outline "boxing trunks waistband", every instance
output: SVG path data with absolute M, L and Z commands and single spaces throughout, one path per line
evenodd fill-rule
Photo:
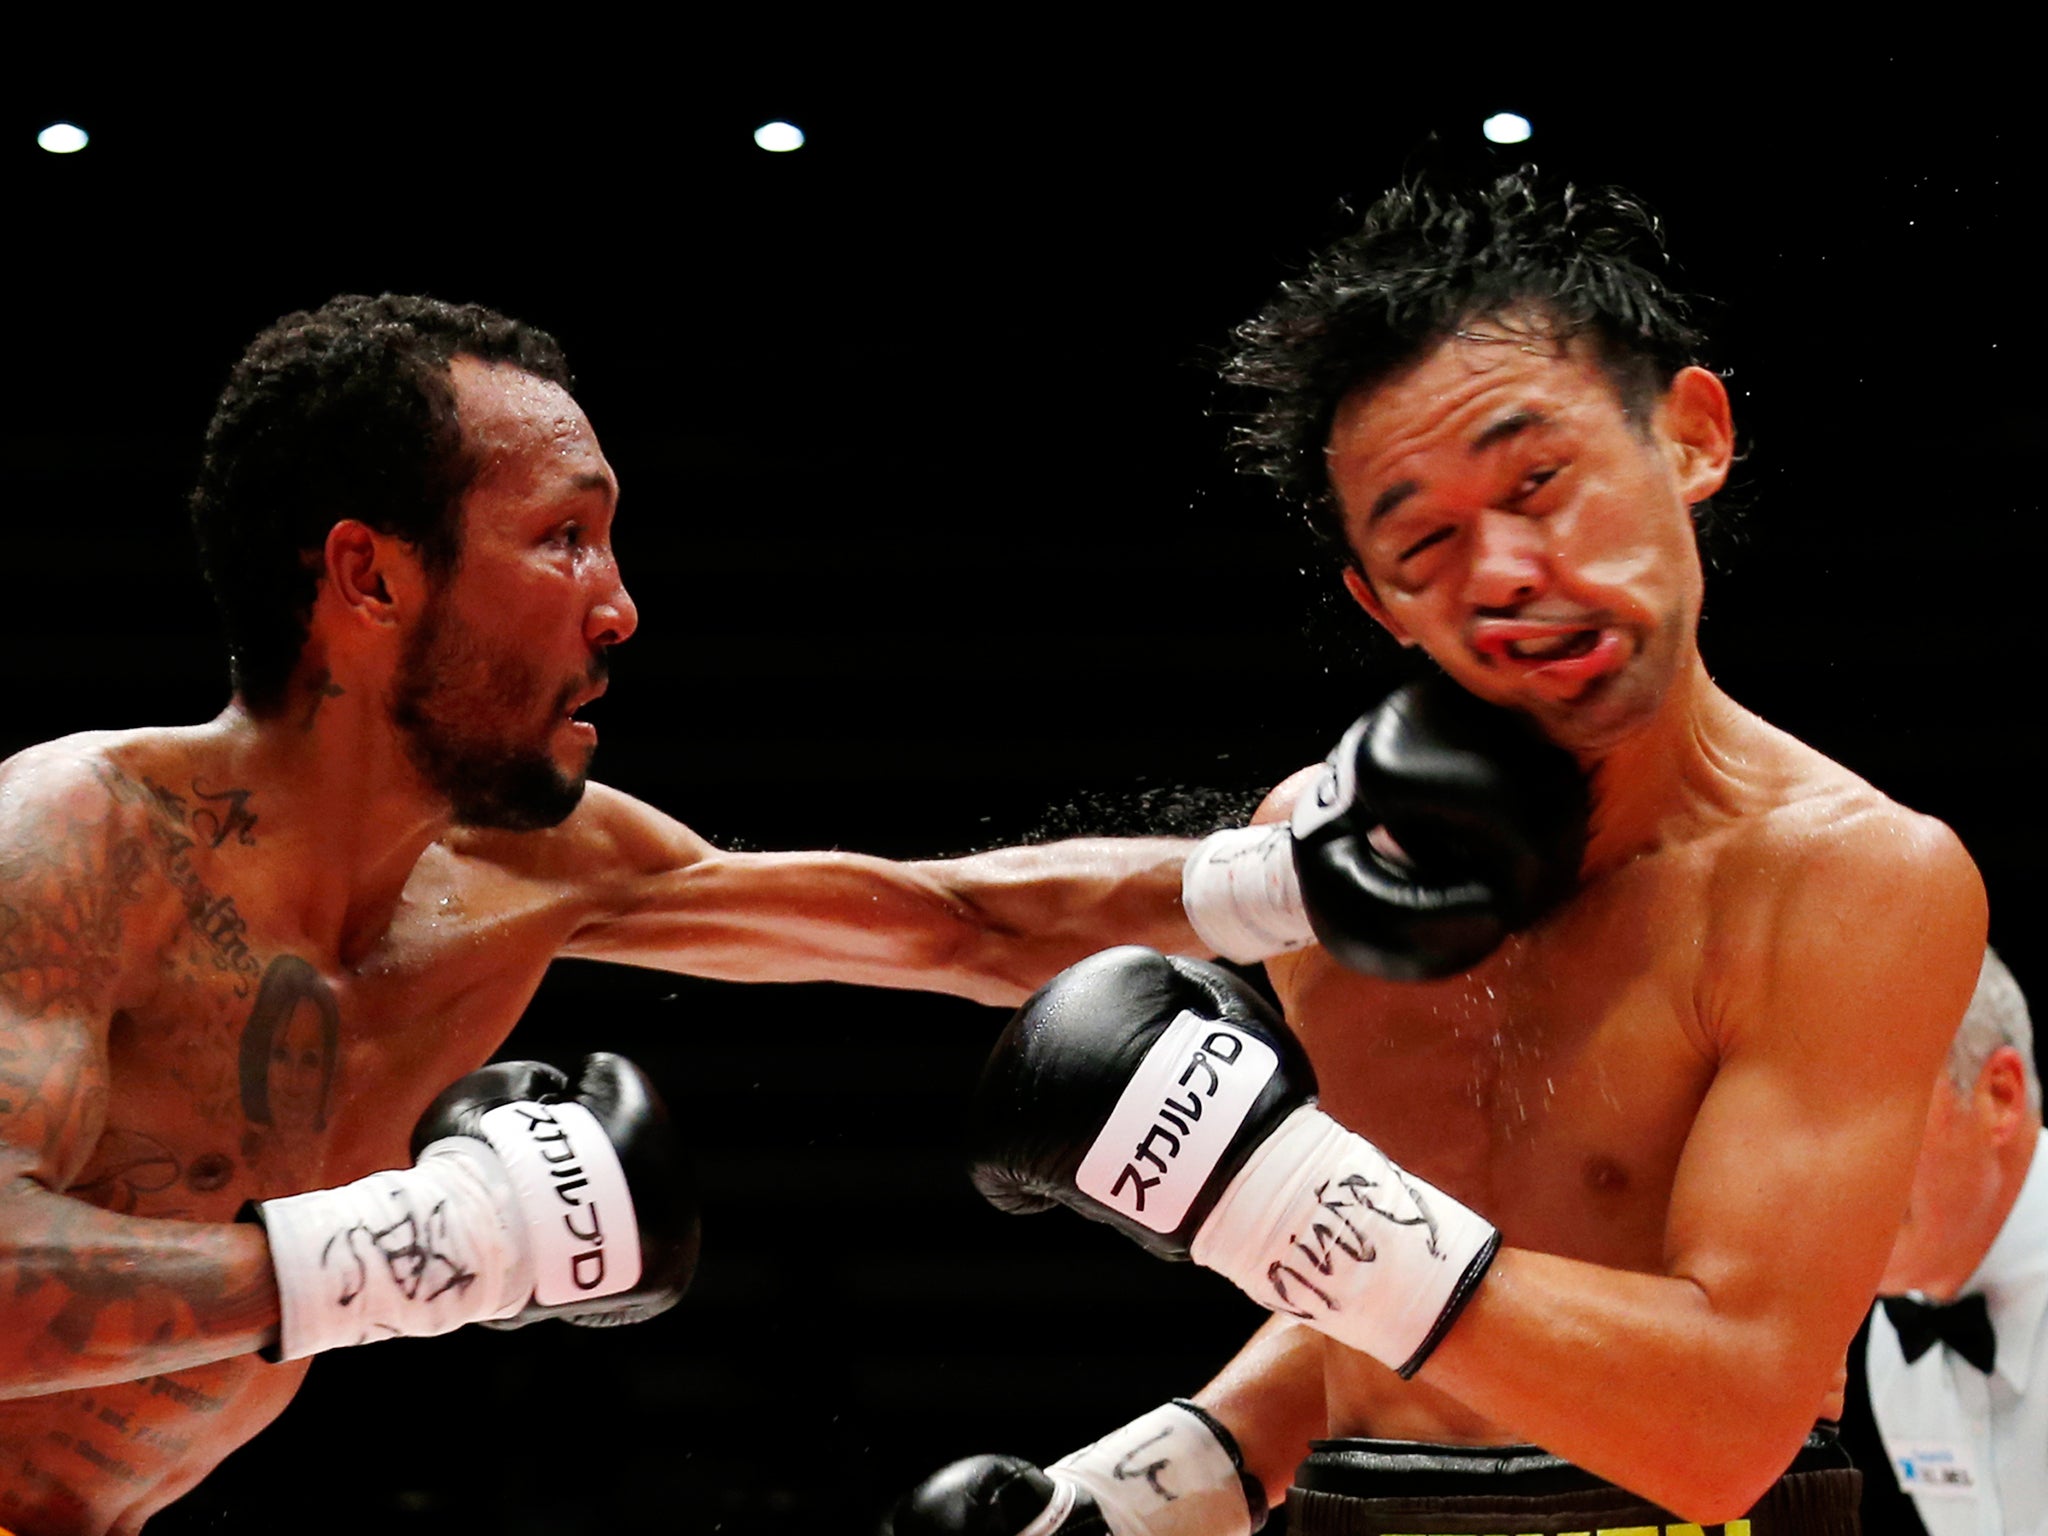
M 1829 1425 L 1814 1431 L 1789 1468 L 1744 1518 L 1701 1527 L 1531 1445 L 1457 1446 L 1362 1439 L 1317 1440 L 1295 1476 L 1287 1507 L 1288 1536 L 1623 1536 L 1857 1536 L 1861 1477 Z

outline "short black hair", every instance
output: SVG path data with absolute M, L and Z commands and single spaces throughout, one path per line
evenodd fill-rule
M 1706 342 L 1694 323 L 1695 303 L 1673 285 L 1659 221 L 1638 199 L 1620 189 L 1551 184 L 1528 165 L 1479 186 L 1440 188 L 1419 177 L 1383 194 L 1367 211 L 1360 229 L 1319 251 L 1259 314 L 1237 327 L 1222 376 L 1253 398 L 1232 432 L 1238 467 L 1270 481 L 1305 514 L 1312 529 L 1353 561 L 1326 469 L 1325 449 L 1337 407 L 1353 391 L 1385 381 L 1476 320 L 1508 321 L 1524 310 L 1550 341 L 1588 338 L 1633 422 L 1646 429 L 1649 409 L 1681 368 L 1698 361 Z
M 561 347 L 548 333 L 478 305 L 448 303 L 420 295 L 337 295 L 317 310 L 288 313 L 257 336 L 234 368 L 212 418 L 191 509 L 203 570 L 223 617 L 235 690 L 254 713 L 280 710 L 306 639 L 325 537 L 335 522 L 350 517 L 409 542 L 436 576 L 452 571 L 460 554 L 459 498 L 474 473 L 464 454 L 448 365 L 457 354 L 509 364 L 568 389 L 573 385 Z

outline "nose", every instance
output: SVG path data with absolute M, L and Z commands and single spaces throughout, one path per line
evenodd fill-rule
M 593 603 L 586 616 L 586 638 L 594 647 L 615 645 L 630 637 L 638 625 L 637 607 L 623 583 L 616 560 L 606 562 L 611 581 Z
M 1488 508 L 1477 513 L 1470 532 L 1470 551 L 1464 597 L 1474 608 L 1491 609 L 1515 608 L 1542 593 L 1548 581 L 1544 533 L 1537 519 Z

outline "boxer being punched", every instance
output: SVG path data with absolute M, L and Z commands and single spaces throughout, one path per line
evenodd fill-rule
M 550 337 L 480 308 L 352 297 L 279 321 L 236 367 L 210 429 L 194 518 L 229 638 L 236 692 L 206 725 L 92 733 L 32 747 L 0 769 L 0 1525 L 26 1536 L 134 1530 L 281 1411 L 317 1349 L 544 1310 L 595 1273 L 584 1250 L 548 1250 L 548 1173 L 568 1145 L 593 1183 L 611 1245 L 639 1233 L 641 1261 L 613 1268 L 588 1309 L 627 1319 L 666 1304 L 687 1272 L 690 1218 L 665 1169 L 655 1100 L 629 1064 L 598 1057 L 572 1074 L 500 1064 L 468 1078 L 504 1040 L 554 956 L 574 955 L 736 979 L 829 979 L 922 987 L 1012 1004 L 1061 967 L 1117 939 L 1195 948 L 1178 906 L 1183 843 L 1069 843 L 914 866 L 843 854 L 727 854 L 628 796 L 584 781 L 596 734 L 577 712 L 605 689 L 606 655 L 637 623 L 611 543 L 619 489 Z
M 1051 1469 L 995 1458 L 952 1467 L 897 1511 L 895 1532 L 1246 1532 L 1295 1479 L 1290 1532 L 1553 1531 L 1730 1520 L 1755 1510 L 1755 1533 L 1851 1529 L 1854 1477 L 1809 1432 L 1839 1411 L 1844 1356 L 1896 1232 L 1933 1074 L 1970 993 L 1986 931 L 1982 885 L 1956 838 L 1742 708 L 1712 683 L 1696 643 L 1703 584 L 1692 513 L 1722 486 L 1734 449 L 1728 400 L 1663 272 L 1656 224 L 1626 196 L 1548 189 L 1524 173 L 1467 195 L 1412 187 L 1390 194 L 1240 331 L 1231 374 L 1262 400 L 1243 432 L 1254 465 L 1302 502 L 1342 556 L 1344 585 L 1368 615 L 1478 698 L 1522 714 L 1584 768 L 1591 829 L 1570 899 L 1453 975 L 1425 953 L 1363 977 L 1308 946 L 1289 881 L 1239 878 L 1247 866 L 1282 871 L 1353 806 L 1346 759 L 1281 784 L 1249 833 L 1224 834 L 1191 865 L 1190 914 L 1226 955 L 1265 959 L 1291 1031 L 1219 969 L 1129 949 L 1095 958 L 1046 987 L 1005 1033 L 978 1103 L 981 1187 L 1012 1207 L 1059 1199 L 1227 1276 L 1276 1315 L 1215 1382 Z M 1391 845 L 1360 855 L 1399 869 Z

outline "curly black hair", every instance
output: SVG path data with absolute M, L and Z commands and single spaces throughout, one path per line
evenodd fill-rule
M 474 472 L 464 452 L 448 365 L 457 354 L 509 364 L 568 389 L 573 382 L 560 346 L 548 333 L 478 305 L 448 303 L 421 295 L 337 295 L 315 311 L 286 314 L 256 337 L 234 368 L 208 428 L 201 470 L 189 503 L 204 573 L 224 620 L 234 688 L 251 711 L 266 715 L 284 707 L 289 681 L 305 644 L 325 537 L 335 521 L 350 517 L 409 542 L 436 576 L 452 572 L 460 555 L 459 497 Z
M 1324 452 L 1337 406 L 1353 391 L 1385 381 L 1476 320 L 1527 324 L 1557 343 L 1587 337 L 1633 423 L 1646 430 L 1650 408 L 1680 369 L 1696 361 L 1704 346 L 1689 299 L 1667 281 L 1670 264 L 1657 217 L 1626 191 L 1548 184 L 1530 165 L 1480 187 L 1446 189 L 1416 178 L 1384 194 L 1366 212 L 1361 229 L 1318 252 L 1258 315 L 1236 328 L 1222 378 L 1252 394 L 1254 402 L 1233 429 L 1232 444 L 1239 468 L 1270 481 L 1304 513 L 1315 532 L 1353 562 L 1326 470 Z

